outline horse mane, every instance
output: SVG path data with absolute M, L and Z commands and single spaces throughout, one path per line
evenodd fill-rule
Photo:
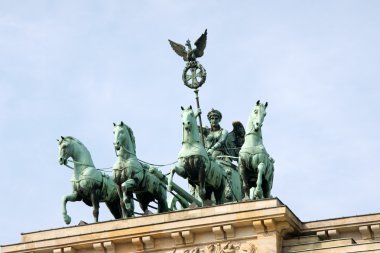
M 79 140 L 74 137 L 70 136 L 67 136 L 63 138 L 68 139 L 74 141 L 75 141 L 84 146 L 84 144 Z
M 66 141 L 68 138 L 70 141 L 74 141 L 81 145 L 82 147 L 88 151 L 87 147 L 79 140 L 76 138 L 71 136 L 68 136 L 64 137 Z
M 133 148 L 136 154 L 136 144 L 134 135 L 132 129 L 129 127 L 127 127 L 128 131 L 130 135 L 133 146 Z
M 133 131 L 129 126 L 124 123 L 123 126 L 125 126 L 125 127 L 129 134 L 133 147 L 134 152 L 136 153 L 136 143 L 135 138 L 133 132 Z

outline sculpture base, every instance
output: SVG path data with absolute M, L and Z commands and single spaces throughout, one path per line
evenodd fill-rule
M 118 220 L 88 224 L 22 234 L 22 243 L 2 246 L 2 253 L 24 252 L 85 253 L 93 252 L 100 253 L 155 252 L 202 252 L 206 253 L 237 252 L 301 252 L 307 250 L 307 252 L 380 252 L 380 241 L 374 240 L 380 237 L 380 214 L 375 214 L 309 222 L 302 222 L 277 198 L 228 204 L 217 206 L 198 208 L 122 220 Z

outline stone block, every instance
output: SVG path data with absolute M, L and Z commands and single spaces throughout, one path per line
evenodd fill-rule
M 226 234 L 227 239 L 229 239 L 235 237 L 235 230 L 233 226 L 231 225 L 225 225 L 224 224 L 223 229 Z
M 142 241 L 145 247 L 145 249 L 150 249 L 154 248 L 154 238 L 151 236 L 144 236 L 143 238 L 142 236 Z
M 215 239 L 224 239 L 224 232 L 220 226 L 216 227 L 213 227 L 212 230 L 215 236 Z
M 184 240 L 180 232 L 175 232 L 171 233 L 171 236 L 174 240 L 176 245 L 184 244 Z
M 194 234 L 190 231 L 182 231 L 181 233 L 183 238 L 185 239 L 186 244 L 189 244 L 194 242 Z

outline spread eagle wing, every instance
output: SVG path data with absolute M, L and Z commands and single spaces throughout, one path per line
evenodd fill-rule
M 227 153 L 232 156 L 237 157 L 239 156 L 239 152 L 241 148 L 244 143 L 245 139 L 244 140 L 245 135 L 245 131 L 244 127 L 242 123 L 238 121 L 235 121 L 232 123 L 233 129 L 227 136 L 225 143 Z
M 205 47 L 206 47 L 207 37 L 207 28 L 205 31 L 198 39 L 194 44 L 195 44 L 196 48 L 194 51 L 194 54 L 196 58 L 203 56 Z
M 187 61 L 187 52 L 185 46 L 182 45 L 177 43 L 170 40 L 169 41 L 169 42 L 172 48 L 179 56 L 183 57 L 184 60 Z

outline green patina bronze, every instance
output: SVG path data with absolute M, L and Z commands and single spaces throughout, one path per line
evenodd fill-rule
M 183 81 L 186 86 L 193 89 L 197 89 L 203 85 L 206 80 L 207 75 L 206 71 L 201 64 L 196 61 L 197 58 L 203 56 L 206 45 L 207 39 L 207 28 L 204 33 L 200 36 L 196 42 L 194 43 L 196 47 L 195 49 L 192 48 L 190 40 L 187 40 L 186 45 L 188 49 L 186 51 L 186 47 L 181 44 L 169 40 L 170 45 L 177 54 L 182 57 L 187 64 L 183 71 L 182 78 Z
M 182 124 L 182 146 L 178 156 L 178 162 L 170 171 L 168 177 L 164 176 L 161 171 L 150 164 L 137 159 L 135 138 L 132 129 L 123 122 L 114 125 L 114 145 L 117 158 L 113 168 L 113 177 L 108 176 L 95 168 L 88 150 L 81 142 L 72 137 L 61 137 L 59 141 L 59 164 L 67 166 L 68 158 L 72 158 L 74 163 L 73 188 L 73 192 L 63 198 L 63 212 L 64 220 L 68 225 L 72 218 L 67 214 L 66 205 L 68 201 L 82 201 L 93 208 L 94 221 L 98 222 L 99 202 L 105 202 L 115 218 L 127 218 L 135 215 L 133 193 L 145 214 L 149 214 L 150 201 L 158 202 L 158 213 L 188 208 L 192 202 L 199 206 L 209 205 L 211 200 L 218 204 L 241 201 L 244 194 L 244 199 L 249 199 L 251 189 L 253 199 L 271 198 L 271 193 L 274 171 L 274 161 L 267 152 L 263 144 L 261 130 L 266 113 L 268 103 L 262 104 L 258 100 L 249 118 L 246 128 L 238 121 L 232 122 L 233 130 L 229 132 L 221 127 L 222 114 L 219 110 L 212 109 L 207 115 L 211 127 L 202 128 L 202 124 L 198 90 L 204 83 L 206 79 L 206 72 L 202 65 L 198 63 L 196 59 L 203 56 L 207 39 L 207 29 L 195 43 L 196 48 L 192 49 L 189 39 L 184 46 L 169 40 L 171 46 L 175 52 L 183 58 L 186 63 L 182 78 L 185 85 L 195 91 L 197 108 L 195 113 L 191 106 L 186 109 L 182 108 L 181 118 Z M 189 181 L 190 194 L 173 182 L 174 172 Z M 171 198 L 167 199 L 167 190 L 172 194 Z M 198 117 L 200 127 L 196 122 Z
M 240 150 L 244 142 L 245 138 L 245 130 L 243 124 L 239 121 L 235 121 L 232 123 L 233 129 L 229 134 L 228 133 L 225 143 L 225 147 L 226 145 L 225 151 L 228 153 L 232 160 L 237 160 Z
M 274 173 L 274 161 L 267 152 L 263 144 L 262 137 L 262 133 L 261 129 L 266 115 L 266 109 L 269 103 L 262 104 L 258 100 L 250 115 L 246 128 L 245 141 L 239 153 L 239 166 L 243 184 L 243 189 L 245 194 L 245 198 L 249 199 L 249 191 L 251 187 L 255 187 L 253 194 L 253 199 L 271 198 L 271 192 Z
M 216 159 L 221 158 L 229 154 L 226 151 L 225 142 L 228 135 L 228 131 L 224 129 L 220 126 L 220 122 L 222 118 L 222 115 L 220 111 L 213 109 L 206 115 L 210 123 L 210 128 L 203 129 L 205 137 L 205 147 L 209 155 Z
M 167 179 L 160 170 L 139 160 L 136 155 L 136 149 L 135 138 L 132 129 L 122 122 L 119 124 L 114 124 L 114 143 L 117 159 L 113 167 L 113 178 L 118 187 L 118 192 L 121 200 L 120 204 L 123 211 L 123 217 L 129 217 L 133 216 L 133 192 L 135 194 L 140 206 L 144 213 L 148 213 L 148 205 L 150 201 L 158 200 L 158 212 L 164 212 L 170 210 L 176 210 L 186 208 L 192 203 L 201 204 L 198 200 L 174 183 L 172 183 L 173 192 L 171 190 L 172 198 L 166 198 Z M 168 210 L 168 204 L 170 208 Z
M 182 78 L 185 85 L 190 88 L 195 89 L 197 111 L 195 115 L 191 108 L 183 109 L 182 118 L 184 126 L 182 148 L 179 155 L 179 164 L 171 170 L 169 178 L 168 189 L 170 189 L 174 171 L 175 172 L 185 178 L 189 178 L 189 184 L 190 190 L 195 196 L 197 193 L 204 203 L 211 198 L 212 193 L 217 205 L 229 201 L 239 201 L 241 198 L 241 189 L 240 176 L 237 171 L 236 166 L 231 163 L 231 154 L 227 150 L 227 142 L 229 145 L 229 149 L 237 150 L 242 146 L 236 147 L 236 138 L 235 131 L 230 134 L 218 125 L 222 117 L 220 112 L 216 110 L 212 110 L 208 115 L 211 126 L 210 128 L 203 128 L 202 123 L 198 88 L 206 81 L 206 72 L 202 66 L 195 60 L 203 55 L 207 40 L 207 29 L 195 43 L 196 48 L 192 49 L 190 41 L 186 42 L 187 49 L 182 45 L 169 40 L 171 46 L 176 53 L 182 57 L 187 64 L 183 72 Z M 199 131 L 195 121 L 198 116 L 201 131 L 199 137 Z M 236 157 L 236 152 L 232 154 Z
M 236 150 L 238 152 L 243 143 L 236 141 L 238 134 L 237 126 L 241 126 L 244 130 L 240 122 L 233 122 L 233 131 L 229 133 L 226 129 L 223 129 L 220 125 L 222 118 L 222 114 L 219 110 L 213 109 L 206 115 L 210 124 L 210 128 L 204 128 L 203 131 L 205 137 L 205 147 L 209 156 L 210 156 L 224 167 L 225 177 L 227 181 L 225 192 L 225 198 L 228 203 L 242 199 L 241 190 L 240 174 L 235 164 L 231 163 L 232 160 L 237 160 Z
M 174 173 L 176 173 L 184 178 L 188 178 L 189 184 L 193 187 L 198 189 L 199 196 L 203 201 L 204 204 L 206 200 L 211 200 L 211 195 L 213 194 L 217 205 L 218 204 L 226 203 L 226 195 L 232 196 L 235 201 L 241 201 L 241 195 L 240 178 L 235 169 L 227 164 L 217 160 L 208 154 L 200 140 L 200 136 L 196 122 L 196 117 L 200 115 L 200 111 L 194 112 L 191 106 L 186 109 L 182 108 L 182 120 L 183 130 L 182 147 L 178 155 L 178 165 L 171 169 L 168 181 L 168 189 L 170 192 Z
M 200 111 L 199 92 L 198 88 L 201 87 L 206 80 L 206 72 L 202 65 L 195 60 L 202 56 L 203 56 L 207 41 L 207 28 L 205 31 L 198 39 L 195 43 L 196 48 L 192 49 L 190 40 L 187 40 L 186 45 L 189 48 L 186 50 L 185 46 L 169 40 L 169 42 L 172 48 L 178 55 L 182 57 L 187 64 L 183 71 L 182 79 L 185 85 L 190 88 L 193 89 L 196 96 L 196 101 L 197 107 Z M 201 140 L 203 145 L 205 145 L 203 130 L 201 133 Z M 201 116 L 198 117 L 201 129 L 203 128 Z
M 121 218 L 121 212 L 119 204 L 120 202 L 117 192 L 116 185 L 109 176 L 96 169 L 94 165 L 89 151 L 81 142 L 73 137 L 62 137 L 58 140 L 59 144 L 59 164 L 68 166 L 67 163 L 70 156 L 73 160 L 74 166 L 74 174 L 71 181 L 72 181 L 73 192 L 69 195 L 63 197 L 62 208 L 64 220 L 66 224 L 70 224 L 72 218 L 67 214 L 66 203 L 69 201 L 73 202 L 81 200 L 89 206 L 93 206 L 93 214 L 95 222 L 98 222 L 99 208 L 99 202 L 105 202 L 113 215 L 116 219 Z
M 171 211 L 177 210 L 181 210 L 185 208 L 187 208 L 193 203 L 198 206 L 201 206 L 202 204 L 199 200 L 192 195 L 187 192 L 183 189 L 173 182 L 171 184 L 172 191 L 169 192 L 173 195 L 173 198 L 168 198 L 168 202 Z M 152 167 L 150 167 L 149 171 L 155 175 L 157 177 L 166 185 L 168 184 L 168 178 L 162 174 L 162 172 L 156 168 Z
M 117 186 L 117 190 L 121 201 L 120 204 L 124 218 L 133 216 L 134 212 L 133 199 L 133 194 L 134 192 L 143 212 L 148 214 L 148 206 L 150 202 L 157 200 L 159 213 L 169 211 L 167 203 L 166 185 L 161 182 L 161 180 L 149 171 L 149 167 L 142 165 L 136 157 L 136 147 L 135 140 L 132 129 L 121 121 L 120 125 L 114 123 L 114 145 L 117 155 L 117 159 L 113 167 L 113 179 Z

